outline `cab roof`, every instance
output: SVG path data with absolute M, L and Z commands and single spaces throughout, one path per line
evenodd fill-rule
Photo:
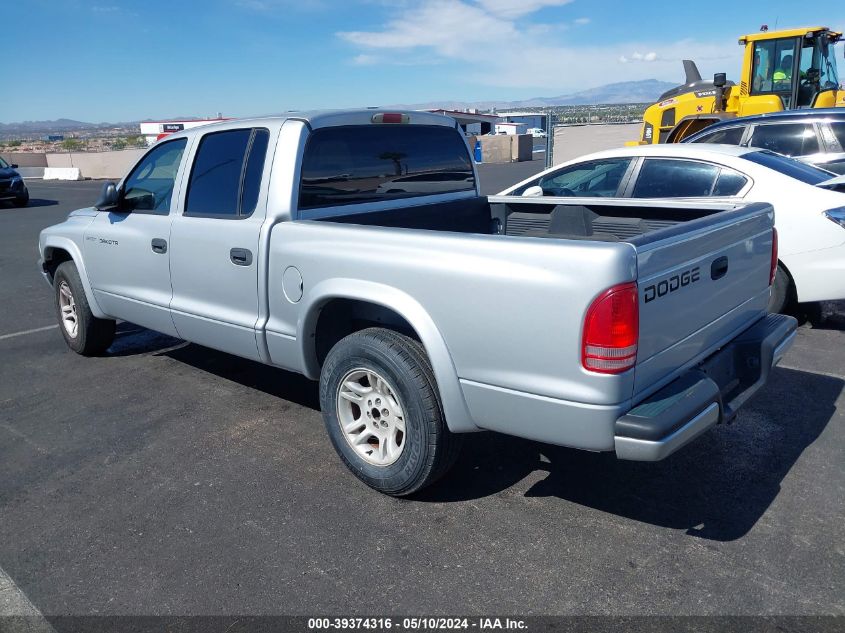
M 827 26 L 812 26 L 800 28 L 780 30 L 766 31 L 740 36 L 739 41 L 740 44 L 745 44 L 749 42 L 796 37 L 803 37 L 808 34 L 816 35 L 822 32 L 828 32 L 833 39 L 837 40 L 841 37 L 842 33 L 830 30 Z
M 313 129 L 346 125 L 432 125 L 456 128 L 458 123 L 448 115 L 412 110 L 390 109 L 374 109 L 339 110 L 299 111 L 276 115 L 219 121 L 196 127 L 175 134 L 188 136 L 207 133 L 212 130 L 222 130 L 273 124 L 279 125 L 288 120 L 300 120 Z M 377 123 L 373 118 L 380 114 L 398 114 L 408 118 L 401 123 Z

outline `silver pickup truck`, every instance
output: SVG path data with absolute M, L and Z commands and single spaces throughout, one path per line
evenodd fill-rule
M 487 430 L 593 451 L 614 451 L 620 459 L 655 461 L 664 458 L 718 422 L 728 420 L 764 382 L 795 336 L 795 319 L 765 313 L 777 256 L 772 207 L 762 204 L 739 206 L 676 202 L 482 197 L 466 142 L 453 119 L 429 113 L 364 110 L 230 121 L 173 134 L 155 144 L 119 184 L 106 183 L 99 201 L 40 233 L 40 268 L 55 292 L 57 314 L 66 343 L 81 355 L 103 354 L 110 346 L 118 319 L 319 380 L 324 421 L 335 450 L 353 473 L 370 486 L 390 495 L 407 495 L 434 481 L 454 463 L 463 433 Z

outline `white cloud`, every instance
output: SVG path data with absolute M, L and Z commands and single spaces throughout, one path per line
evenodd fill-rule
M 658 55 L 654 50 L 644 54 L 636 51 L 629 56 L 623 55 L 618 58 L 621 63 L 642 62 L 653 62 L 659 59 Z
M 574 20 L 575 25 L 585 25 L 590 23 L 591 19 L 587 17 L 582 17 Z
M 544 7 L 563 4 L 558 0 L 421 0 L 397 13 L 380 28 L 370 31 L 356 31 L 337 33 L 340 38 L 356 47 L 363 56 L 388 52 L 385 63 L 410 64 L 445 63 L 465 80 L 476 84 L 509 88 L 537 88 L 549 95 L 578 90 L 619 81 L 645 79 L 684 80 L 680 60 L 691 56 L 699 61 L 710 60 L 712 65 L 700 64 L 702 73 L 723 71 L 736 74 L 740 58 L 733 39 L 723 42 L 701 42 L 689 39 L 673 42 L 656 39 L 652 41 L 598 43 L 594 45 L 567 44 L 565 25 L 550 25 L 539 22 L 516 22 L 517 17 L 524 18 Z
M 540 9 L 547 7 L 560 6 L 568 4 L 574 0 L 476 0 L 477 3 L 488 12 L 499 17 L 510 19 L 516 18 L 533 13 Z
M 373 65 L 379 63 L 380 60 L 378 56 L 367 54 L 360 54 L 352 58 L 351 62 L 353 65 L 364 66 Z

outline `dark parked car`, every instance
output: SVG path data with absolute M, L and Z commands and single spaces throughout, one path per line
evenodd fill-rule
M 21 176 L 16 170 L 17 165 L 8 163 L 0 156 L 0 201 L 11 200 L 17 207 L 25 207 L 29 201 L 29 193 Z
M 682 142 L 717 143 L 758 147 L 796 158 L 837 174 L 845 174 L 845 108 L 787 111 L 727 120 L 716 123 L 687 138 Z

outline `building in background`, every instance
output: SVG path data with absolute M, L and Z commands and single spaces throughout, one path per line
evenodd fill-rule
M 153 144 L 158 140 L 170 134 L 215 122 L 230 120 L 230 118 L 219 115 L 215 118 L 156 121 L 145 121 L 140 123 L 140 128 L 141 134 L 145 139 L 148 146 Z
M 526 129 L 531 128 L 538 128 L 549 131 L 548 120 L 548 114 L 540 112 L 500 112 L 499 116 L 502 122 L 509 123 L 525 124 Z
M 528 124 L 524 123 L 503 122 L 505 123 L 495 123 L 495 133 L 498 134 L 515 135 L 528 134 Z
M 482 114 L 475 112 L 471 112 L 454 111 L 442 109 L 427 110 L 436 114 L 440 114 L 454 118 L 458 123 L 465 134 L 469 136 L 485 135 L 494 131 L 494 127 L 501 119 L 496 115 L 486 114 Z

